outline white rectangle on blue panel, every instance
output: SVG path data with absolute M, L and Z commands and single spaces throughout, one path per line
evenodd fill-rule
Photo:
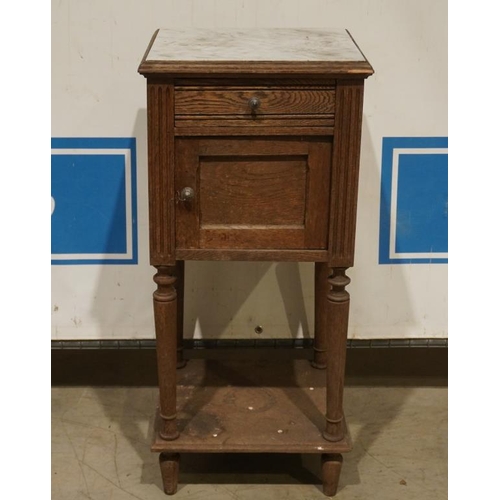
M 394 137 L 383 139 L 380 218 L 379 264 L 408 263 L 447 263 L 448 253 L 448 141 L 446 137 Z
M 135 138 L 52 138 L 52 160 L 51 164 L 52 228 L 51 241 L 52 264 L 137 264 L 136 148 Z

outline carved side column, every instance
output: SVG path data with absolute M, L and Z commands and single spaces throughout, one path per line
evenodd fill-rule
M 155 327 L 157 344 L 156 348 L 157 354 L 159 385 L 161 426 L 159 430 L 160 435 L 163 439 L 170 440 L 176 439 L 179 435 L 176 424 L 176 374 L 177 354 L 176 350 L 177 338 L 177 295 L 174 285 L 176 281 L 175 272 L 175 267 L 156 266 L 158 271 L 153 278 L 158 287 L 153 294 Z
M 327 377 L 326 427 L 322 437 L 330 441 L 338 441 L 344 438 L 343 407 L 343 396 L 348 322 L 350 297 L 345 288 L 350 282 L 350 278 L 345 275 L 346 268 L 332 268 L 332 276 L 328 278 L 329 290 L 326 297 L 327 331 Z

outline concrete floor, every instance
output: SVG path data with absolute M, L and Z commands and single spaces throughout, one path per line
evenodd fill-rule
M 346 387 L 345 409 L 355 449 L 344 457 L 344 464 L 336 499 L 405 500 L 447 499 L 447 389 L 441 384 L 433 385 L 411 382 L 370 380 L 369 384 L 358 381 Z M 149 387 L 55 387 L 52 391 L 52 500 L 123 500 L 127 499 L 164 500 L 157 455 L 149 452 L 153 412 L 157 399 L 157 389 Z M 281 455 L 182 455 L 180 483 L 175 499 L 210 500 L 322 499 L 319 456 Z

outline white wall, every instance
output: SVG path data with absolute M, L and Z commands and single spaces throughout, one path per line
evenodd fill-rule
M 357 41 L 376 72 L 366 83 L 355 267 L 347 273 L 352 277 L 350 338 L 447 337 L 447 264 L 378 265 L 381 155 L 383 137 L 447 136 L 447 2 L 443 0 L 203 0 L 85 0 L 53 0 L 52 5 L 52 137 L 135 137 L 137 141 L 137 168 L 139 261 L 137 265 L 60 265 L 52 267 L 53 339 L 115 339 L 150 338 L 154 336 L 151 298 L 154 270 L 148 262 L 146 114 L 146 80 L 137 73 L 137 68 L 152 34 L 157 27 L 346 27 Z M 235 337 L 261 338 L 307 336 L 313 332 L 313 264 L 188 262 L 186 266 L 186 335 L 208 338 Z M 265 331 L 258 337 L 254 332 L 255 325 L 262 325 Z

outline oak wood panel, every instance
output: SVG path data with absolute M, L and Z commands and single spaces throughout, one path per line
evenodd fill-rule
M 222 116 L 202 115 L 178 115 L 175 119 L 175 128 L 186 127 L 208 126 L 223 127 L 241 126 L 248 127 L 272 127 L 276 126 L 281 127 L 334 127 L 334 117 L 326 117 L 320 114 L 296 115 L 291 114 L 279 115 L 265 114 L 267 115 L 234 115 Z
M 250 249 L 241 250 L 229 249 L 186 249 L 178 248 L 176 252 L 177 259 L 188 260 L 245 261 L 268 261 L 299 262 L 327 262 L 328 258 L 328 250 L 293 250 L 283 249 L 279 250 L 273 249 L 260 250 Z
M 188 249 L 202 248 L 241 249 L 327 249 L 328 223 L 328 212 L 325 208 L 329 201 L 331 157 L 331 138 L 299 137 L 250 138 L 236 139 L 220 138 L 200 139 L 188 138 L 177 141 L 176 188 L 178 192 L 187 186 L 194 190 L 195 196 L 191 202 L 177 202 L 176 214 L 177 234 L 177 248 Z M 219 228 L 205 226 L 214 225 L 225 225 Z
M 226 226 L 222 229 L 212 229 L 202 228 L 200 232 L 200 247 L 205 248 L 236 249 L 301 249 L 307 247 L 305 240 L 305 232 L 303 227 L 295 228 L 290 228 L 279 226 L 237 228 Z
M 249 136 L 245 140 L 244 138 L 232 139 L 228 137 L 215 140 L 205 139 L 200 139 L 198 145 L 198 150 L 199 156 L 274 156 L 278 154 L 293 156 L 296 155 L 307 155 L 309 151 L 309 143 L 311 143 L 323 140 L 323 138 L 292 136 L 284 136 L 278 137 L 274 136 L 260 137 L 256 138 Z M 188 141 L 192 139 L 183 139 L 183 141 Z
M 244 225 L 248 224 L 252 225 L 265 224 L 270 226 L 293 224 L 303 226 L 306 204 L 307 156 L 250 157 L 246 156 L 230 158 L 214 156 L 200 159 L 200 185 L 201 227 L 205 228 L 207 224 L 232 225 L 237 224 Z
M 200 121 L 199 126 L 175 128 L 175 135 L 180 137 L 225 136 L 271 136 L 269 135 L 280 136 L 294 135 L 301 136 L 333 136 L 334 127 L 300 127 L 282 126 L 264 127 L 246 126 L 242 124 L 233 126 L 206 126 Z
M 373 67 L 366 61 L 347 62 L 337 61 L 328 62 L 324 61 L 253 61 L 249 62 L 226 61 L 145 61 L 139 65 L 138 72 L 148 78 L 162 78 L 166 75 L 173 78 L 204 78 L 208 77 L 217 78 L 233 78 L 237 76 L 241 78 L 255 78 L 260 76 L 274 78 L 284 77 L 291 78 L 317 76 L 327 76 L 333 79 L 352 78 L 352 77 L 365 78 L 373 74 Z
M 174 249 L 175 235 L 174 212 L 174 104 L 174 89 L 172 84 L 154 84 L 148 82 L 147 89 L 148 145 L 148 179 L 149 203 L 150 261 L 152 265 L 175 265 Z
M 225 452 L 326 453 L 343 453 L 352 450 L 351 437 L 345 427 L 344 440 L 334 443 L 323 440 L 320 429 L 323 425 L 325 406 L 325 381 L 324 372 L 312 368 L 307 360 L 283 361 L 256 361 L 203 360 L 191 359 L 183 370 L 177 371 L 179 423 L 182 422 L 183 431 L 177 440 L 166 442 L 156 434 L 151 447 L 152 451 L 177 453 L 190 452 L 217 453 Z
M 199 228 L 200 224 L 198 203 L 200 199 L 198 172 L 199 157 L 198 153 L 200 140 L 195 138 L 189 138 L 189 140 L 176 140 L 175 160 L 176 212 L 175 222 L 176 226 L 176 244 L 177 248 L 199 248 Z M 195 192 L 195 196 L 193 202 L 183 202 L 179 200 L 179 193 L 185 187 L 191 187 Z
M 219 90 L 222 88 L 229 90 L 238 90 L 244 88 L 266 89 L 275 88 L 294 90 L 331 90 L 335 88 L 336 79 L 326 76 L 318 75 L 314 77 L 310 76 L 303 78 L 291 77 L 272 78 L 268 77 L 252 78 L 225 78 L 221 79 L 208 77 L 198 78 L 179 78 L 175 79 L 175 86 L 176 90 Z
M 175 90 L 175 115 L 190 115 L 194 114 L 209 115 L 240 115 L 291 114 L 328 114 L 333 115 L 335 102 L 335 90 L 270 90 L 258 89 L 230 90 Z M 252 98 L 259 98 L 260 104 L 253 114 L 248 102 Z
M 307 205 L 305 217 L 305 248 L 327 248 L 328 242 L 328 230 L 329 220 L 327 210 L 330 201 L 329 197 L 331 174 L 331 166 L 332 148 L 331 139 L 324 138 L 309 142 L 308 155 L 308 166 L 309 172 L 307 190 Z
M 361 137 L 364 79 L 338 81 L 337 92 L 335 137 L 332 162 L 332 197 L 330 221 L 330 238 L 329 245 L 331 266 L 344 267 L 353 266 L 356 223 L 356 217 Z

